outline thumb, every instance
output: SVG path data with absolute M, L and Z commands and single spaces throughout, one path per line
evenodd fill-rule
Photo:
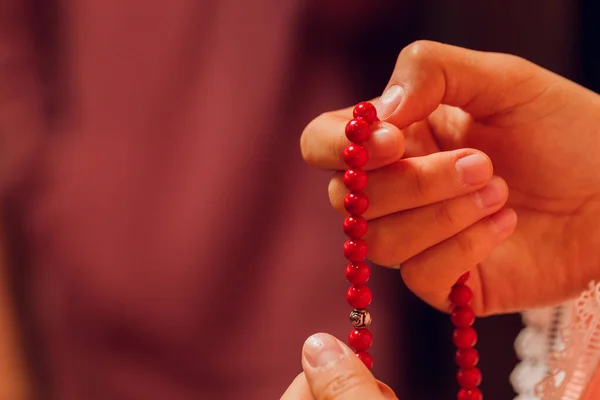
M 429 41 L 418 41 L 404 48 L 400 54 L 390 80 L 383 94 L 375 103 L 380 119 L 392 123 L 401 129 L 405 128 L 415 122 L 423 120 L 441 104 L 458 107 L 469 113 L 475 118 L 484 118 L 526 103 L 545 90 L 551 80 L 556 79 L 553 73 L 519 57 L 505 54 L 481 52 Z
M 302 355 L 302 363 L 305 375 L 315 400 L 349 400 L 362 399 L 379 400 L 390 399 L 389 394 L 384 396 L 377 381 L 358 357 L 346 346 L 334 337 L 323 333 L 319 333 L 308 338 L 304 345 Z

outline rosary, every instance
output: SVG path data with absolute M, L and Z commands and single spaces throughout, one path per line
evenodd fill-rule
M 371 322 L 371 317 L 367 309 L 372 300 L 372 292 L 366 284 L 370 277 L 370 266 L 365 262 L 368 250 L 366 242 L 362 239 L 367 232 L 367 220 L 362 216 L 369 208 L 369 199 L 363 191 L 367 187 L 368 176 L 363 168 L 369 159 L 368 151 L 363 145 L 370 137 L 372 124 L 379 121 L 375 107 L 371 103 L 361 102 L 353 109 L 353 119 L 348 122 L 345 129 L 346 136 L 351 143 L 344 148 L 343 159 L 348 167 L 342 180 L 349 192 L 344 199 L 344 207 L 348 214 L 343 223 L 343 229 L 348 238 L 343 247 L 344 256 L 349 262 L 345 271 L 346 278 L 351 285 L 346 294 L 347 301 L 353 309 L 350 314 L 350 321 L 354 329 L 349 333 L 348 342 L 358 357 L 370 370 L 373 365 L 373 359 L 368 351 L 372 343 L 372 334 L 368 328 Z M 451 320 L 455 328 L 453 334 L 453 342 L 456 347 L 455 361 L 459 368 L 456 378 L 460 387 L 457 397 L 458 400 L 482 400 L 482 394 L 478 387 L 481 382 L 481 373 L 477 366 L 479 359 L 478 351 L 474 347 L 477 341 L 477 333 L 472 327 L 476 317 L 470 305 L 473 295 L 472 290 L 465 284 L 470 277 L 468 272 L 459 278 L 448 294 L 451 307 Z

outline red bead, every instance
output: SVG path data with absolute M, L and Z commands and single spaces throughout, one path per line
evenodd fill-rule
M 354 191 L 361 191 L 365 189 L 367 185 L 368 181 L 368 175 L 364 170 L 357 168 L 354 169 L 350 169 L 345 172 L 343 179 L 344 184 L 349 190 Z
M 368 210 L 369 204 L 369 200 L 367 196 L 362 192 L 350 192 L 345 196 L 344 201 L 344 207 L 347 212 L 352 215 L 357 216 L 364 214 Z
M 369 125 L 380 120 L 377 116 L 377 112 L 373 104 L 366 102 L 362 102 L 354 107 L 353 114 L 354 118 L 361 118 L 365 120 Z
M 455 285 L 452 289 L 449 298 L 454 305 L 463 307 L 469 305 L 473 297 L 473 293 L 469 287 L 465 285 Z
M 355 239 L 359 239 L 363 237 L 367 232 L 368 226 L 366 219 L 360 216 L 349 216 L 345 218 L 343 225 L 343 229 L 346 235 L 351 238 Z
M 461 389 L 458 393 L 457 399 L 460 400 L 482 400 L 482 394 L 480 390 L 476 389 Z
M 477 334 L 475 330 L 470 327 L 465 328 L 456 328 L 453 333 L 453 341 L 456 347 L 461 348 L 467 348 L 472 347 L 476 344 L 477 340 Z
M 351 263 L 347 265 L 345 273 L 348 281 L 353 285 L 362 285 L 368 282 L 370 278 L 370 268 L 368 264 L 364 262 L 360 262 L 356 263 Z
M 455 307 L 451 314 L 451 320 L 455 327 L 461 328 L 465 328 L 470 326 L 474 323 L 475 319 L 475 314 L 471 307 Z
M 481 383 L 482 377 L 480 370 L 476 367 L 472 367 L 470 368 L 462 368 L 458 371 L 457 376 L 457 380 L 460 386 L 465 389 L 474 389 L 478 387 Z
M 457 365 L 461 368 L 469 368 L 473 367 L 477 365 L 479 361 L 479 352 L 474 348 L 470 347 L 468 348 L 461 348 L 456 351 L 455 356 L 455 360 Z
M 353 285 L 347 290 L 346 297 L 347 301 L 350 306 L 356 309 L 364 309 L 368 307 L 371 303 L 372 299 L 372 293 L 369 287 L 365 285 Z
M 457 280 L 457 281 L 455 285 L 462 285 L 466 283 L 470 277 L 470 273 L 469 271 L 465 273 Z
M 357 144 L 349 144 L 345 149 L 343 154 L 343 158 L 345 162 L 349 167 L 354 168 L 361 168 L 367 163 L 369 159 L 369 155 L 367 150 L 364 146 Z
M 343 250 L 345 258 L 352 262 L 360 262 L 365 260 L 368 252 L 368 248 L 366 242 L 360 239 L 354 239 L 350 240 L 347 240 L 344 244 Z
M 357 357 L 364 363 L 369 370 L 372 369 L 373 365 L 373 361 L 372 357 L 368 352 L 362 351 L 356 353 Z
M 364 328 L 365 329 L 355 329 L 350 332 L 348 339 L 349 344 L 355 351 L 359 352 L 368 350 L 372 344 L 372 333 L 368 329 Z
M 345 129 L 345 134 L 349 141 L 356 144 L 360 144 L 366 141 L 369 137 L 371 133 L 369 125 L 366 121 L 362 119 L 354 119 L 348 122 Z

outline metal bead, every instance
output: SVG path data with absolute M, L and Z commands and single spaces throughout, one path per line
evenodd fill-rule
M 350 314 L 349 318 L 351 323 L 354 327 L 358 329 L 365 328 L 369 326 L 371 322 L 371 317 L 368 311 L 364 309 L 354 309 Z

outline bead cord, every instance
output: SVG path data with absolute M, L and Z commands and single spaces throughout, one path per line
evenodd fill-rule
M 368 254 L 368 247 L 363 238 L 367 232 L 368 226 L 367 220 L 362 216 L 369 208 L 369 200 L 364 191 L 368 182 L 368 176 L 363 168 L 369 159 L 369 152 L 363 144 L 371 137 L 371 125 L 379 120 L 374 106 L 367 102 L 361 102 L 353 109 L 353 119 L 348 122 L 345 128 L 345 134 L 350 143 L 345 148 L 342 156 L 348 168 L 345 172 L 343 179 L 344 185 L 349 191 L 344 200 L 344 207 L 348 214 L 343 223 L 343 230 L 348 238 L 343 247 L 344 256 L 350 262 L 346 267 L 345 274 L 350 286 L 346 294 L 347 303 L 353 308 L 350 314 L 350 319 L 353 329 L 349 334 L 348 339 L 349 346 L 354 350 L 358 358 L 371 370 L 373 364 L 372 355 L 368 351 L 372 344 L 372 334 L 368 327 L 371 322 L 371 317 L 367 309 L 373 299 L 371 289 L 366 285 L 370 277 L 370 267 L 365 261 Z
M 457 349 L 455 356 L 455 361 L 459 368 L 456 377 L 458 383 L 460 387 L 457 396 L 457 400 L 482 400 L 482 393 L 478 388 L 481 383 L 482 377 L 481 372 L 477 366 L 479 359 L 478 351 L 474 347 L 478 339 L 476 331 L 471 327 L 475 321 L 475 314 L 470 304 L 474 295 L 466 283 L 471 275 L 467 272 L 459 278 L 450 293 L 449 299 L 452 306 L 451 315 L 451 321 L 455 328 L 453 334 L 453 341 Z
M 343 182 L 349 192 L 344 199 L 344 207 L 348 214 L 343 223 L 343 231 L 349 237 L 343 247 L 344 256 L 350 263 L 346 266 L 345 274 L 350 286 L 346 294 L 347 303 L 353 308 L 350 314 L 350 321 L 354 329 L 349 333 L 348 342 L 359 358 L 370 370 L 373 365 L 373 359 L 369 352 L 373 339 L 372 334 L 368 327 L 371 322 L 371 317 L 367 309 L 372 300 L 372 292 L 366 284 L 370 277 L 370 267 L 365 261 L 368 254 L 368 247 L 363 238 L 367 232 L 368 226 L 367 220 L 362 216 L 369 208 L 369 199 L 364 192 L 368 182 L 368 176 L 363 168 L 369 160 L 369 153 L 363 143 L 369 140 L 371 133 L 371 125 L 379 121 L 375 107 L 370 102 L 361 102 L 353 109 L 353 119 L 348 122 L 345 128 L 345 135 L 350 142 L 344 150 L 342 156 L 348 168 L 345 172 Z M 457 400 L 482 400 L 482 393 L 478 388 L 481 382 L 482 376 L 478 367 L 479 353 L 474 347 L 477 342 L 477 333 L 472 327 L 476 316 L 471 306 L 473 293 L 466 283 L 471 275 L 467 272 L 460 277 L 452 288 L 449 297 L 451 305 L 451 320 L 454 326 L 453 341 L 457 348 L 455 360 L 459 368 L 456 378 L 460 388 L 457 395 Z

